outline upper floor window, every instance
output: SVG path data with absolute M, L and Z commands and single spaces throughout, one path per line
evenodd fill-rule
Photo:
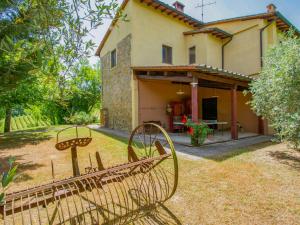
M 194 46 L 190 48 L 189 49 L 189 64 L 195 64 L 196 62 L 196 47 Z
M 172 47 L 164 45 L 162 47 L 162 61 L 163 63 L 172 64 Z
M 117 58 L 116 49 L 114 49 L 111 53 L 111 68 L 114 68 L 116 66 L 117 62 Z

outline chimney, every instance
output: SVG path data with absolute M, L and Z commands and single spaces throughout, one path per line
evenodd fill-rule
M 267 7 L 267 11 L 268 13 L 272 13 L 276 12 L 277 7 L 273 4 L 269 4 Z
M 185 5 L 178 1 L 177 1 L 173 3 L 173 5 L 178 11 L 183 12 L 184 12 L 184 9 Z

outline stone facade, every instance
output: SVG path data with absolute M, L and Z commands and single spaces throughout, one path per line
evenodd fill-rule
M 115 67 L 111 69 L 111 59 L 110 52 L 101 58 L 102 77 L 102 81 L 103 93 L 102 91 L 103 108 L 108 110 L 108 123 L 109 128 L 117 129 L 122 130 L 131 130 L 132 124 L 132 100 L 131 81 L 132 77 L 131 62 L 131 35 L 129 35 L 126 37 L 117 44 L 116 53 L 117 51 L 117 63 Z

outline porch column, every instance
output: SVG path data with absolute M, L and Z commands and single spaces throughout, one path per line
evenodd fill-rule
M 258 118 L 258 132 L 260 135 L 264 135 L 265 131 L 264 130 L 264 121 L 262 117 L 260 115 Z
M 237 118 L 237 85 L 234 85 L 231 90 L 231 137 L 233 140 L 237 140 L 238 138 Z
M 192 102 L 192 121 L 194 122 L 198 122 L 198 107 L 199 109 L 198 104 L 198 78 L 195 76 L 193 76 L 193 80 L 191 84 L 192 88 L 191 86 L 192 92 L 191 94 L 192 98 L 191 104 Z

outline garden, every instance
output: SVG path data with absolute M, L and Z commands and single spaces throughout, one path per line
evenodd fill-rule
M 164 224 L 250 224 L 297 224 L 300 219 L 300 181 L 299 177 L 300 161 L 300 153 L 288 148 L 285 144 L 267 142 L 246 148 L 238 149 L 228 153 L 206 158 L 185 157 L 178 155 L 179 173 L 179 181 L 176 193 L 165 205 L 167 211 L 162 212 L 161 217 L 157 212 L 157 218 L 164 218 Z M 18 174 L 15 180 L 9 187 L 8 192 L 52 181 L 51 160 L 54 162 L 55 179 L 65 178 L 72 175 L 71 155 L 69 151 L 59 151 L 55 149 L 57 131 L 65 127 L 55 127 L 46 129 L 17 132 L 0 136 L 1 164 L 7 169 L 7 160 L 10 156 L 14 156 L 18 167 Z M 96 151 L 100 152 L 104 166 L 107 167 L 121 163 L 127 162 L 127 138 L 120 138 L 100 132 L 92 131 L 92 143 L 84 148 L 79 148 L 78 154 L 80 169 L 90 164 L 89 154 L 94 155 Z M 92 162 L 95 166 L 96 162 L 93 157 Z

